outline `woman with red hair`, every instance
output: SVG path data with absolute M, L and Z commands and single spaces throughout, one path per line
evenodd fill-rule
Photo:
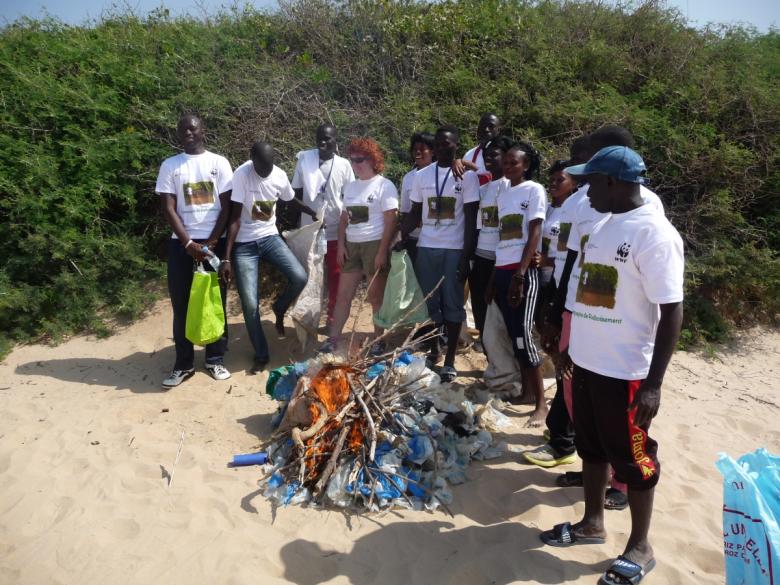
M 343 210 L 339 226 L 337 256 L 341 271 L 335 307 L 327 341 L 320 348 L 319 353 L 332 353 L 336 351 L 343 328 L 349 315 L 353 298 L 364 275 L 371 284 L 368 290 L 367 297 L 375 314 L 381 308 L 389 266 L 389 254 L 391 243 L 397 228 L 398 194 L 393 183 L 381 175 L 384 168 L 384 156 L 378 144 L 371 138 L 353 139 L 347 148 L 347 156 L 357 179 L 344 187 L 343 198 Z M 372 355 L 380 355 L 385 352 L 384 342 L 376 342 L 371 349 Z M 380 335 L 383 330 L 375 326 L 375 334 Z

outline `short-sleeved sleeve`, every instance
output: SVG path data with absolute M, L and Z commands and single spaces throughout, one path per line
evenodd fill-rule
M 546 216 L 546 208 L 547 206 L 546 193 L 544 189 L 541 185 L 536 185 L 529 197 L 529 204 L 527 216 L 529 222 L 538 219 L 544 219 Z
M 480 200 L 479 191 L 480 186 L 479 182 L 479 178 L 477 174 L 471 171 L 465 173 L 462 180 L 463 188 L 463 204 L 477 202 Z
M 239 167 L 234 174 L 231 182 L 232 188 L 231 197 L 231 201 L 244 204 L 251 208 L 252 202 L 247 202 L 246 199 L 248 192 L 245 179 L 244 167 Z
M 396 187 L 389 180 L 385 180 L 382 190 L 381 208 L 383 212 L 387 211 L 396 210 L 398 209 L 398 193 Z
M 661 304 L 679 302 L 683 301 L 684 262 L 683 243 L 675 232 L 674 236 L 654 245 L 650 248 L 639 252 L 636 257 L 636 263 L 641 275 L 642 285 L 649 302 Z
M 175 183 L 173 169 L 167 160 L 162 163 L 159 171 L 156 184 L 155 190 L 159 195 L 168 194 L 176 195 L 177 192 Z
M 575 208 L 570 210 L 569 217 L 571 221 L 571 225 L 567 243 L 567 247 L 568 249 L 579 253 L 580 238 L 577 219 L 577 209 Z
M 219 194 L 232 190 L 232 183 L 233 171 L 231 166 L 227 159 L 223 157 L 219 157 L 219 164 L 217 180 L 217 190 Z
M 281 188 L 279 194 L 279 199 L 283 201 L 291 201 L 294 197 L 294 192 L 285 172 L 279 169 L 280 183 Z
M 410 196 L 410 201 L 413 203 L 422 203 L 423 199 L 420 190 L 421 177 L 422 171 L 418 171 L 414 176 L 411 189 Z

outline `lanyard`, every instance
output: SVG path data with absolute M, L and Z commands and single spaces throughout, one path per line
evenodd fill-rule
M 326 192 L 327 186 L 330 180 L 335 162 L 335 154 L 331 160 L 331 163 L 329 171 L 324 183 L 323 184 L 320 190 L 320 195 L 322 195 Z
M 437 218 L 435 224 L 437 226 L 439 225 L 439 221 L 441 213 L 441 206 L 442 196 L 448 179 L 449 179 L 451 168 L 448 169 L 443 182 L 440 190 L 439 185 L 439 169 L 438 164 L 435 169 L 435 179 L 436 201 Z

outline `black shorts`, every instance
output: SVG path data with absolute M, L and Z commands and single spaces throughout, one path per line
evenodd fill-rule
M 660 473 L 660 464 L 657 458 L 658 443 L 648 436 L 649 425 L 641 428 L 633 423 L 634 413 L 627 411 L 642 380 L 628 381 L 600 375 L 575 365 L 572 382 L 575 441 L 577 452 L 582 461 L 596 463 L 601 462 L 608 463 L 613 467 L 616 480 L 635 490 L 648 490 L 657 484 Z

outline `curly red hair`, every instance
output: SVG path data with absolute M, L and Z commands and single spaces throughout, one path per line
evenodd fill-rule
M 361 154 L 369 157 L 372 161 L 372 166 L 375 173 L 381 174 L 385 167 L 384 155 L 378 143 L 374 140 L 370 138 L 356 138 L 351 141 L 347 147 L 347 156 L 354 154 Z

